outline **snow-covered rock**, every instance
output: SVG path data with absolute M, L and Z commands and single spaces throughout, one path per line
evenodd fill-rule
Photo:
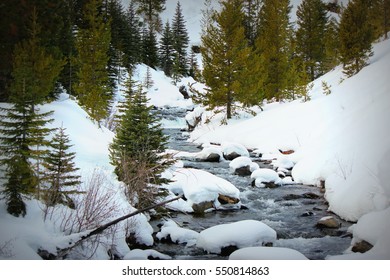
M 155 250 L 151 249 L 143 250 L 139 249 L 136 249 L 132 250 L 124 256 L 123 260 L 170 260 L 171 258 L 170 256 L 163 254 Z
M 196 107 L 193 111 L 189 112 L 185 117 L 186 122 L 188 127 L 188 130 L 191 131 L 196 127 L 198 123 L 200 123 L 203 114 L 205 110 L 204 107 Z
M 204 230 L 200 234 L 197 241 L 197 247 L 199 247 L 210 253 L 220 254 L 223 248 L 226 248 L 232 246 L 239 248 L 254 246 L 261 246 L 268 243 L 274 243 L 276 240 L 276 231 L 267 225 L 260 221 L 252 220 L 245 220 L 233 223 L 217 225 Z
M 252 160 L 248 157 L 244 156 L 240 156 L 232 160 L 229 164 L 230 171 L 235 174 L 242 176 L 246 176 L 251 175 L 253 171 L 259 169 L 259 168 L 258 164 L 252 162 Z
M 195 245 L 199 234 L 198 232 L 189 229 L 185 229 L 180 227 L 172 220 L 167 220 L 164 224 L 161 229 L 161 231 L 157 233 L 156 237 L 160 240 L 169 239 L 174 243 L 185 244 L 189 246 Z
M 244 156 L 249 157 L 249 153 L 247 149 L 242 145 L 238 143 L 223 142 L 221 146 L 222 151 L 223 155 L 226 160 L 232 160 L 240 156 Z
M 229 256 L 229 260 L 308 260 L 308 258 L 298 251 L 289 248 L 273 247 L 249 247 L 243 248 L 238 250 L 234 252 Z
M 322 218 L 318 221 L 316 226 L 320 228 L 338 228 L 340 227 L 340 223 L 332 216 L 327 216 Z
M 229 182 L 206 171 L 188 168 L 183 168 L 175 171 L 171 180 L 174 181 L 164 186 L 175 194 L 184 194 L 187 204 L 192 207 L 194 204 L 198 204 L 206 202 L 212 202 L 213 206 L 218 209 L 220 207 L 228 207 L 223 205 L 218 201 L 219 195 L 224 195 L 235 199 L 239 202 L 240 198 L 240 192 L 234 185 Z M 240 203 L 236 203 L 233 207 L 241 207 Z
M 277 172 L 271 169 L 263 168 L 261 168 L 256 170 L 251 174 L 252 184 L 253 185 L 259 187 L 273 187 L 282 183 L 282 181 Z

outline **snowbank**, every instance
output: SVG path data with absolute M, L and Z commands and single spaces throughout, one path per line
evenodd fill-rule
M 252 246 L 260 246 L 266 243 L 275 242 L 276 238 L 276 232 L 271 228 L 262 222 L 253 220 L 244 220 L 238 222 L 214 226 L 200 232 L 197 242 L 197 247 L 199 247 L 210 253 L 214 253 L 219 254 L 224 247 L 234 246 L 241 248 Z
M 250 247 L 246 248 L 240 249 L 234 252 L 229 256 L 229 260 L 309 260 L 303 254 L 295 250 L 287 248 L 273 247 Z

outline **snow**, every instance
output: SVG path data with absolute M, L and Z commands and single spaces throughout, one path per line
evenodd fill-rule
M 271 182 L 277 185 L 281 183 L 281 180 L 277 172 L 271 169 L 265 168 L 261 168 L 256 170 L 251 174 L 251 179 L 255 181 L 255 185 L 258 187 L 263 187 L 266 185 L 263 183 L 271 183 Z
M 197 247 L 199 247 L 210 253 L 220 254 L 222 248 L 230 246 L 235 246 L 239 248 L 242 248 L 250 246 L 260 246 L 266 243 L 275 242 L 276 238 L 276 232 L 271 228 L 262 222 L 254 220 L 245 220 L 233 223 L 217 225 L 204 230 L 200 234 L 197 241 Z
M 249 153 L 247 149 L 242 145 L 238 143 L 223 142 L 221 145 L 222 152 L 224 156 L 227 156 L 231 154 L 236 154 L 240 156 L 244 156 L 249 157 Z
M 259 167 L 256 163 L 253 163 L 251 159 L 249 157 L 245 156 L 241 156 L 234 159 L 229 163 L 229 167 L 231 172 L 234 173 L 235 170 L 240 168 L 243 167 L 249 166 L 250 171 L 252 172 L 260 168 Z
M 295 250 L 287 248 L 273 247 L 248 247 L 241 249 L 237 250 L 229 256 L 229 260 L 309 260 L 303 254 Z
M 174 172 L 172 180 L 174 182 L 164 185 L 167 189 L 176 194 L 184 194 L 187 200 L 187 205 L 191 206 L 194 204 L 198 204 L 204 202 L 214 202 L 214 207 L 218 208 L 220 204 L 218 200 L 219 194 L 225 195 L 230 197 L 239 199 L 240 192 L 234 185 L 229 182 L 206 171 L 189 168 L 181 168 L 183 169 L 178 169 Z
M 269 103 L 263 106 L 264 111 L 251 118 L 236 118 L 221 126 L 218 117 L 209 123 L 202 123 L 192 132 L 189 140 L 198 143 L 219 143 L 228 142 L 239 143 L 262 154 L 262 159 L 269 159 L 278 164 L 286 158 L 293 164 L 292 175 L 296 183 L 320 185 L 320 181 L 325 181 L 325 197 L 329 203 L 329 210 L 334 212 L 344 219 L 351 221 L 357 221 L 368 213 L 385 210 L 390 207 L 389 160 L 390 145 L 388 120 L 390 119 L 390 84 L 387 77 L 390 72 L 390 40 L 386 40 L 373 45 L 374 56 L 370 58 L 370 64 L 353 77 L 347 78 L 342 72 L 342 66 L 338 67 L 313 82 L 313 88 L 309 93 L 311 101 L 305 102 L 298 100 L 289 102 Z M 323 80 L 333 87 L 330 95 L 324 96 L 321 85 Z M 278 150 L 294 150 L 295 152 L 287 157 Z M 371 231 L 379 231 L 375 227 Z M 205 111 L 204 115 L 211 114 Z
M 185 229 L 180 227 L 172 220 L 167 220 L 164 224 L 161 229 L 161 231 L 157 233 L 156 237 L 160 240 L 169 237 L 173 242 L 181 244 L 186 244 L 186 246 L 191 246 L 196 244 L 197 239 L 199 235 L 199 233 L 195 231 L 189 229 Z
M 135 250 L 131 250 L 128 254 L 127 253 L 123 259 L 126 260 L 147 260 L 151 258 L 154 259 L 166 260 L 170 260 L 172 258 L 169 256 L 158 252 L 158 251 L 151 249 L 144 250 L 138 249 L 133 249 Z

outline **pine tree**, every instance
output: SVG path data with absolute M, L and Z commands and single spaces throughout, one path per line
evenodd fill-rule
M 194 80 L 199 81 L 199 80 L 201 77 L 201 73 L 199 67 L 198 62 L 195 51 L 194 50 L 194 45 L 191 49 L 189 63 L 190 68 L 189 69 L 189 76 L 193 78 Z
M 245 16 L 244 22 L 245 30 L 245 35 L 248 41 L 250 46 L 254 46 L 257 38 L 258 36 L 260 21 L 260 13 L 262 5 L 262 0 L 243 0 L 243 5 Z
M 186 23 L 184 19 L 180 2 L 177 2 L 174 18 L 172 22 L 173 43 L 173 47 L 176 52 L 178 56 L 179 68 L 178 67 L 179 72 L 177 74 L 184 76 L 188 75 L 187 51 L 189 40 L 188 32 L 185 25 Z
M 30 197 L 35 194 L 39 195 L 39 188 L 40 180 L 39 176 L 40 170 L 39 163 L 48 151 L 45 149 L 49 144 L 45 137 L 50 133 L 50 129 L 44 127 L 47 123 L 52 121 L 49 117 L 52 112 L 44 113 L 39 113 L 38 109 L 32 110 L 32 105 L 28 102 L 18 104 L 14 104 L 9 108 L 2 108 L 0 127 L 0 134 L 1 156 L 0 165 L 5 168 L 4 175 L 2 179 L 6 180 L 3 193 L 6 199 L 7 205 L 7 211 L 14 216 L 25 215 L 26 213 L 25 203 L 23 201 L 23 196 Z M 36 168 L 33 167 L 36 163 Z
M 80 169 L 76 168 L 74 163 L 75 153 L 67 151 L 71 148 L 69 137 L 65 133 L 65 128 L 60 127 L 57 131 L 52 140 L 50 145 L 52 149 L 51 150 L 46 157 L 43 165 L 45 169 L 44 174 L 42 179 L 46 182 L 46 187 L 44 199 L 47 206 L 53 206 L 59 203 L 73 206 L 72 200 L 69 196 L 69 194 L 76 193 L 78 192 L 76 188 L 81 182 L 80 180 L 80 176 L 75 173 Z
M 165 10 L 165 4 L 166 0 L 134 0 L 134 1 L 137 5 L 137 13 L 143 17 L 144 21 L 148 23 L 150 29 L 155 30 L 158 32 L 161 31 L 162 25 L 160 15 L 161 12 Z
M 173 36 L 169 22 L 167 21 L 164 28 L 162 36 L 160 40 L 159 51 L 159 59 L 160 63 L 159 64 L 163 71 L 164 71 L 165 75 L 170 77 L 172 74 L 173 63 L 175 56 L 175 51 L 173 47 Z
M 78 29 L 76 41 L 77 57 L 74 59 L 78 69 L 76 74 L 78 81 L 74 86 L 78 99 L 80 105 L 84 107 L 92 119 L 98 122 L 107 117 L 112 97 L 107 67 L 109 58 L 108 53 L 110 45 L 110 27 L 109 23 L 104 22 L 103 16 L 99 14 L 99 7 L 101 4 L 101 0 L 91 0 L 85 5 L 84 16 L 87 26 L 79 30 Z
M 251 51 L 245 39 L 243 20 L 244 16 L 242 12 L 242 1 L 238 0 L 230 0 L 221 3 L 222 7 L 221 13 L 215 13 L 213 17 L 217 26 L 209 25 L 202 36 L 202 53 L 204 69 L 203 76 L 208 87 L 208 93 L 204 96 L 203 103 L 213 109 L 218 106 L 223 106 L 226 110 L 226 118 L 230 119 L 234 112 L 233 104 L 237 101 L 244 103 L 248 102 L 248 97 L 252 94 L 247 86 L 250 79 L 249 76 L 254 74 L 249 67 L 251 59 L 250 55 Z
M 154 82 L 152 78 L 152 75 L 150 67 L 147 67 L 147 71 L 146 72 L 144 82 L 144 86 L 147 88 L 145 89 L 150 89 L 154 84 Z
M 369 4 L 368 10 L 369 16 L 369 20 L 373 28 L 373 39 L 377 39 L 381 36 L 384 36 L 385 39 L 388 39 L 388 31 L 390 31 L 390 0 L 370 0 L 368 4 Z
M 137 192 L 138 200 L 138 206 L 145 206 L 151 203 L 151 198 L 153 198 L 152 189 L 149 183 L 157 183 L 161 182 L 160 173 L 173 162 L 161 153 L 165 151 L 167 138 L 163 133 L 159 120 L 156 114 L 152 112 L 152 106 L 149 107 L 146 95 L 141 86 L 135 91 L 132 89 L 128 89 L 132 94 L 126 96 L 126 102 L 124 106 L 126 110 L 123 114 L 114 140 L 110 146 L 110 156 L 111 162 L 115 167 L 115 171 L 119 180 L 123 181 L 128 187 L 128 193 Z M 141 197 L 146 199 L 142 201 Z
M 40 178 L 40 167 L 41 161 L 47 152 L 46 148 L 49 144 L 46 138 L 50 131 L 45 125 L 50 121 L 51 112 L 40 113 L 36 106 L 45 102 L 54 88 L 55 82 L 62 68 L 63 62 L 52 57 L 40 43 L 40 29 L 37 23 L 37 13 L 33 11 L 30 27 L 30 37 L 16 46 L 13 56 L 13 81 L 10 87 L 10 95 L 11 107 L 1 109 L 0 130 L 0 143 L 1 147 L 0 166 L 4 167 L 4 177 L 5 181 L 3 193 L 6 199 L 8 213 L 17 216 L 26 214 L 26 209 L 23 197 L 35 194 L 39 196 Z
M 157 41 L 156 34 L 154 30 L 146 27 L 146 26 L 143 27 L 142 36 L 142 63 L 143 63 L 152 68 L 155 69 L 157 68 L 159 60 L 158 55 L 158 46 Z
M 56 59 L 50 54 L 46 50 L 41 44 L 40 36 L 41 28 L 37 22 L 38 15 L 35 9 L 32 14 L 30 26 L 30 37 L 27 39 L 16 45 L 13 57 L 13 69 L 12 74 L 13 82 L 10 87 L 10 91 L 11 95 L 9 99 L 12 103 L 18 103 L 29 102 L 32 106 L 33 110 L 35 105 L 43 103 L 49 99 L 49 95 L 54 89 L 55 83 L 65 63 L 63 60 Z
M 128 70 L 132 70 L 136 64 L 141 61 L 141 39 L 140 20 L 136 14 L 134 5 L 134 1 L 130 1 L 128 9 L 126 15 L 126 35 L 124 43 L 124 65 Z
M 307 68 L 306 70 L 311 80 L 313 80 L 324 73 L 325 49 L 325 41 L 326 37 L 325 35 L 328 18 L 325 4 L 320 0 L 303 0 L 298 7 L 297 14 L 298 21 L 297 19 L 298 28 L 296 32 L 297 46 L 297 51 L 302 58 Z
M 269 99 L 275 98 L 279 101 L 283 96 L 283 92 L 287 85 L 288 62 L 289 60 L 291 40 L 291 27 L 289 21 L 289 14 L 291 9 L 289 0 L 276 1 L 270 0 L 263 0 L 263 5 L 261 11 L 261 19 L 258 39 L 256 42 L 256 51 L 263 60 L 263 65 L 266 70 L 264 85 L 264 93 L 266 98 Z
M 337 21 L 334 17 L 331 17 L 328 22 L 326 29 L 325 38 L 325 52 L 324 71 L 329 71 L 339 64 L 340 62 L 340 56 L 339 49 L 340 51 L 339 29 L 339 25 Z
M 366 4 L 363 0 L 351 0 L 342 15 L 340 25 L 340 41 L 341 45 L 340 47 L 341 61 L 342 61 L 345 74 L 351 76 L 359 72 L 363 67 L 367 65 L 369 56 L 372 56 L 372 51 L 373 31 L 368 18 L 368 11 Z

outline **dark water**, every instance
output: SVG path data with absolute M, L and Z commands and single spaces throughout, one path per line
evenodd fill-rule
M 226 211 L 216 211 L 208 213 L 201 217 L 196 217 L 190 214 L 170 212 L 170 217 L 182 227 L 191 229 L 199 232 L 209 227 L 219 224 L 228 223 L 249 219 L 259 220 L 273 228 L 277 233 L 278 240 L 273 246 L 291 248 L 299 251 L 310 259 L 324 259 L 326 256 L 340 254 L 349 247 L 351 240 L 347 233 L 347 228 L 351 225 L 327 211 L 327 204 L 319 187 L 300 185 L 285 185 L 274 189 L 266 188 L 255 188 L 251 186 L 250 177 L 240 177 L 229 172 L 229 162 L 212 163 L 184 161 L 184 166 L 204 170 L 227 180 L 237 187 L 241 193 L 240 197 L 245 209 Z M 156 243 L 154 249 L 171 256 L 175 259 L 222 259 L 227 258 L 211 254 L 207 254 L 195 246 L 189 247 L 183 245 Z M 195 152 L 200 150 L 195 144 L 189 143 L 181 131 L 177 129 L 166 129 L 165 133 L 170 136 L 169 148 L 182 151 Z M 336 217 L 342 225 L 339 229 L 318 229 L 316 224 L 320 218 L 331 215 Z M 161 221 L 153 221 L 152 224 L 158 232 L 157 224 Z

